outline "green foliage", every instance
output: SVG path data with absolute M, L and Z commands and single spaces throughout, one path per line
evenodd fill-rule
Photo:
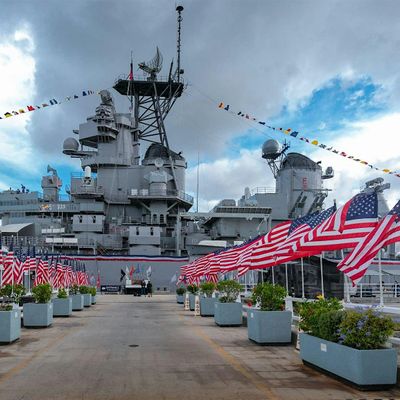
M 284 310 L 285 306 L 284 300 L 287 293 L 285 288 L 279 285 L 274 285 L 267 282 L 258 284 L 253 290 L 252 296 L 252 300 L 253 304 L 259 304 L 262 311 L 280 311 Z
M 21 303 L 20 302 L 21 297 L 26 293 L 24 286 L 19 284 L 15 285 L 7 284 L 0 289 L 0 297 L 6 297 L 10 299 L 17 304 Z
M 96 296 L 97 292 L 97 291 L 96 287 L 89 287 L 89 292 L 93 297 Z
M 90 288 L 86 286 L 80 286 L 79 289 L 79 293 L 82 294 L 90 294 Z
M 380 316 L 372 310 L 365 311 L 367 312 L 348 311 L 347 310 L 338 330 L 339 336 L 338 342 L 353 348 L 364 350 L 381 348 L 393 333 L 395 325 L 390 317 L 386 316 Z
M 199 290 L 199 287 L 197 285 L 193 284 L 189 284 L 188 286 L 187 284 L 187 291 L 192 294 L 197 294 Z
M 323 339 L 334 342 L 338 342 L 340 335 L 338 329 L 345 315 L 345 312 L 341 310 L 337 311 L 336 310 L 332 311 L 328 311 L 319 315 L 319 324 L 317 328 L 317 333 L 316 331 L 317 336 Z
M 47 303 L 51 300 L 52 290 L 51 285 L 47 283 L 48 284 L 41 284 L 36 286 L 32 289 L 33 295 L 34 298 L 36 303 L 40 303 L 43 304 Z
M 187 290 L 183 287 L 180 287 L 176 289 L 176 294 L 179 295 L 183 295 L 186 291 Z
M 320 337 L 320 322 L 319 320 L 321 315 L 331 311 L 339 311 L 343 308 L 341 304 L 338 299 L 334 298 L 328 299 L 320 298 L 316 301 L 310 301 L 302 303 L 299 309 L 300 321 L 299 327 L 304 331 L 314 336 Z
M 220 295 L 218 299 L 221 303 L 231 303 L 235 302 L 241 290 L 241 286 L 237 281 L 233 280 L 227 280 L 223 281 L 219 281 L 217 285 L 217 289 L 220 293 Z
M 8 303 L 0 303 L 0 312 L 5 311 L 11 311 L 13 309 L 13 305 Z
M 73 285 L 69 290 L 70 295 L 77 295 L 79 292 L 79 287 L 77 285 Z
M 215 283 L 211 282 L 203 282 L 200 286 L 201 293 L 205 294 L 206 297 L 212 297 L 213 292 L 214 292 L 216 287 Z
M 68 294 L 67 293 L 62 287 L 61 289 L 59 289 L 58 293 L 57 298 L 62 299 L 68 298 Z

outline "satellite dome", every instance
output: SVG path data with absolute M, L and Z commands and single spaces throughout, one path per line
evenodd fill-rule
M 67 154 L 72 153 L 78 151 L 79 147 L 79 143 L 78 142 L 75 138 L 71 137 L 70 137 L 66 139 L 65 140 L 63 143 L 63 153 Z
M 268 159 L 274 159 L 278 157 L 279 156 L 280 148 L 280 144 L 277 140 L 271 139 L 270 139 L 265 142 L 264 143 L 262 147 L 262 157 Z

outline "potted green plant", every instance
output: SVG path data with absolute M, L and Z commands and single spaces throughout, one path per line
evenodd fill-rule
M 367 311 L 351 310 L 343 311 L 341 304 L 335 299 L 328 300 L 321 298 L 317 301 L 305 303 L 300 306 L 300 328 L 305 331 L 300 333 L 300 356 L 304 363 L 339 377 L 363 389 L 375 389 L 395 385 L 397 380 L 397 353 L 395 349 L 383 347 L 394 330 L 394 324 L 390 317 L 380 315 L 372 309 Z
M 216 324 L 220 326 L 237 326 L 242 325 L 243 316 L 242 315 L 242 306 L 241 302 L 237 302 L 237 299 L 240 293 L 241 289 L 241 285 L 237 281 L 233 280 L 227 280 L 218 282 L 217 287 L 219 294 L 218 301 L 215 302 L 214 309 L 214 319 Z
M 86 286 L 80 286 L 79 288 L 79 292 L 83 295 L 84 303 L 84 307 L 90 307 L 92 304 L 92 300 L 90 290 L 90 288 Z
M 214 313 L 215 303 L 217 299 L 214 297 L 212 297 L 214 292 L 215 292 L 216 287 L 215 283 L 211 282 L 203 282 L 200 286 L 201 295 L 200 300 L 200 315 L 205 317 L 208 316 L 214 316 Z
M 186 291 L 187 290 L 183 287 L 180 287 L 176 289 L 176 300 L 178 304 L 184 304 L 184 295 Z
M 97 292 L 97 291 L 96 287 L 90 287 L 91 301 L 92 305 L 96 304 L 97 300 L 96 298 Z
M 56 317 L 67 317 L 71 315 L 72 315 L 72 300 L 68 295 L 65 289 L 62 288 L 58 290 L 57 298 L 52 299 L 53 307 L 53 316 Z
M 47 327 L 52 324 L 53 320 L 53 306 L 51 302 L 52 290 L 51 286 L 47 283 L 48 284 L 42 284 L 35 286 L 32 290 L 33 296 L 35 300 L 35 303 L 25 303 L 23 306 L 23 321 L 25 327 Z
M 292 311 L 285 311 L 285 305 L 286 289 L 279 285 L 274 285 L 267 282 L 258 284 L 253 290 L 252 297 L 252 303 L 255 307 L 249 308 L 247 314 L 248 338 L 253 341 L 260 344 L 287 343 L 291 343 L 291 333 Z
M 84 306 L 84 300 L 83 295 L 79 292 L 79 288 L 77 285 L 73 285 L 69 290 L 69 293 L 72 300 L 72 310 L 75 311 L 79 311 L 83 310 Z
M 20 305 L 21 300 L 22 296 L 24 296 L 26 292 L 26 291 L 23 285 L 19 284 L 13 285 L 9 284 L 5 284 L 0 290 L 0 295 L 3 299 L 16 304 L 16 305 Z
M 195 309 L 195 296 L 198 295 L 199 289 L 200 288 L 196 285 L 194 284 L 191 284 L 187 285 L 187 291 L 189 294 L 189 309 L 192 311 L 196 310 Z
M 20 338 L 21 322 L 21 316 L 19 308 L 14 308 L 12 303 L 0 302 L 0 343 L 11 343 Z

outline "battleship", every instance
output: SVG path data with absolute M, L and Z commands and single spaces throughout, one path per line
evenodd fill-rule
M 181 27 L 183 7 L 177 6 L 177 41 L 176 68 L 171 61 L 167 78 L 161 76 L 163 57 L 158 47 L 154 59 L 138 64 L 143 76 L 134 76 L 132 60 L 129 75 L 120 76 L 113 84 L 113 93 L 105 89 L 99 92 L 100 104 L 90 116 L 73 131 L 74 135 L 63 142 L 63 155 L 80 160 L 81 172 L 71 174 L 70 183 L 63 188 L 63 184 L 55 169 L 49 166 L 41 181 L 42 192 L 27 190 L 25 186 L 0 192 L 1 239 L 4 251 L 12 245 L 22 256 L 34 247 L 37 254 L 66 255 L 85 263 L 88 274 L 93 278 L 99 276 L 102 285 L 121 285 L 121 270 L 134 268 L 136 276 L 151 278 L 155 291 L 168 291 L 172 289 L 181 266 L 206 253 L 241 243 L 264 233 L 280 222 L 324 209 L 328 192 L 323 182 L 334 177 L 333 167 L 322 168 L 321 164 L 300 153 L 290 152 L 288 143 L 279 144 L 276 140 L 267 140 L 262 147 L 261 155 L 272 172 L 272 178 L 269 187 L 245 188 L 241 199 L 222 199 L 210 212 L 192 212 L 194 198 L 186 192 L 185 178 L 187 163 L 182 153 L 170 149 L 165 121 L 171 110 L 186 88 L 181 60 Z M 327 292 L 342 293 L 343 281 L 335 269 L 335 262 L 325 259 Z M 313 258 L 306 262 L 307 294 L 319 291 L 318 275 Z M 368 183 L 366 188 L 379 186 L 381 214 L 388 212 L 382 193 L 388 186 L 379 180 Z M 129 112 L 117 112 L 114 95 L 127 97 L 130 104 Z M 299 294 L 298 268 L 291 268 L 290 285 L 294 294 Z M 283 279 L 280 269 L 275 268 L 276 280 Z M 267 279 L 271 272 L 265 272 Z

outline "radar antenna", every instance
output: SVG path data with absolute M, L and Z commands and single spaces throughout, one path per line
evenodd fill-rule
M 266 141 L 263 145 L 262 152 L 262 158 L 266 159 L 275 179 L 276 179 L 278 171 L 280 170 L 282 162 L 290 145 L 286 140 L 281 147 L 279 143 L 275 140 L 271 139 Z
M 163 57 L 157 45 L 156 50 L 156 54 L 153 59 L 152 59 L 146 63 L 144 62 L 138 64 L 139 68 L 143 70 L 146 73 L 150 75 L 150 79 L 152 80 L 156 80 L 157 76 L 157 72 L 158 73 L 162 70 Z

